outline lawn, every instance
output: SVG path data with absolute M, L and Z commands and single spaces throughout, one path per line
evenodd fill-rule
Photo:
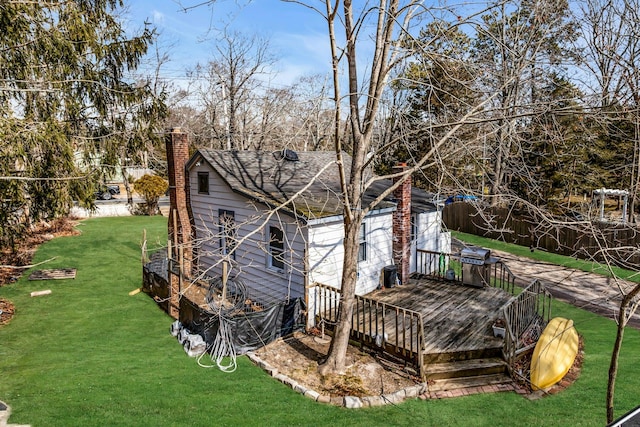
M 587 272 L 591 272 L 607 276 L 612 275 L 606 266 L 595 262 L 557 254 L 540 250 L 532 250 L 528 247 L 507 243 L 478 236 L 454 231 L 451 235 L 467 243 L 478 246 L 504 251 L 516 255 L 530 258 L 535 260 L 547 262 Z M 620 278 L 636 282 L 640 282 L 640 274 L 637 272 L 626 270 L 612 265 L 611 270 Z
M 25 280 L 28 273 L 17 283 L 0 288 L 0 295 L 16 304 L 16 315 L 9 324 L 0 328 L 0 399 L 13 407 L 12 423 L 28 423 L 34 426 L 187 426 L 235 425 L 278 426 L 376 426 L 380 425 L 475 426 L 551 425 L 558 426 L 601 426 L 606 424 L 604 407 L 609 354 L 615 335 L 615 326 L 611 321 L 558 302 L 554 303 L 554 314 L 572 318 L 584 338 L 586 354 L 581 376 L 571 387 L 559 394 L 532 401 L 512 393 L 477 395 L 463 398 L 427 401 L 415 400 L 385 407 L 350 410 L 316 403 L 299 395 L 271 378 L 250 363 L 246 357 L 240 357 L 238 370 L 232 374 L 203 368 L 187 355 L 168 331 L 172 320 L 145 294 L 127 295 L 141 284 L 140 241 L 145 228 L 152 248 L 166 239 L 166 220 L 161 217 L 123 217 L 85 220 L 79 225 L 82 235 L 54 239 L 42 245 L 36 255 L 35 263 L 56 256 L 45 268 L 75 267 L 78 272 L 75 280 L 39 282 Z M 616 400 L 617 416 L 638 405 L 640 333 L 628 329 L 622 354 Z M 30 291 L 52 289 L 51 295 L 31 298 Z

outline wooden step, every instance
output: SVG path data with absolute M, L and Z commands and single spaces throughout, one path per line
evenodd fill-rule
M 466 388 L 492 385 L 507 384 L 512 384 L 511 378 L 505 374 L 494 374 L 490 375 L 486 375 L 466 377 L 439 379 L 429 381 L 428 390 L 431 392 L 448 391 Z
M 474 359 L 491 358 L 501 358 L 503 348 L 501 347 L 478 348 L 473 350 L 442 353 L 423 354 L 423 359 L 425 366 L 431 364 L 435 363 L 454 362 Z
M 440 379 L 479 376 L 495 374 L 503 374 L 507 372 L 507 364 L 500 358 L 495 357 L 491 358 L 474 359 L 450 362 L 434 363 L 425 366 L 425 375 L 427 379 Z

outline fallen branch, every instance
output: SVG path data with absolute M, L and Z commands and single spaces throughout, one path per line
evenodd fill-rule
M 54 257 L 47 260 L 34 264 L 22 266 L 4 265 L 0 265 L 0 268 L 17 269 L 26 269 L 38 266 L 49 262 L 57 258 L 58 257 Z

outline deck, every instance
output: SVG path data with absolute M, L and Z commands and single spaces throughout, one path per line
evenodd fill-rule
M 465 269 L 451 275 L 440 267 L 442 255 L 422 251 L 428 255 L 424 270 L 427 274 L 416 274 L 406 285 L 377 290 L 364 296 L 356 296 L 352 318 L 351 339 L 391 357 L 403 360 L 417 370 L 424 381 L 428 381 L 430 390 L 439 391 L 482 385 L 509 384 L 518 355 L 529 348 L 529 341 L 524 338 L 533 336 L 550 316 L 551 298 L 544 286 L 536 279 L 514 297 L 515 277 L 503 262 L 491 263 L 490 277 L 483 281 L 483 287 L 467 286 L 464 279 Z M 340 290 L 317 283 L 310 289 L 309 297 L 316 324 L 331 331 L 337 322 L 340 302 Z M 493 323 L 498 318 L 505 320 L 505 337 L 494 338 Z M 434 259 L 436 268 L 429 265 Z M 452 257 L 448 265 L 455 265 Z
M 513 297 L 501 289 L 491 287 L 477 288 L 457 283 L 425 278 L 422 279 L 413 279 L 406 285 L 376 291 L 367 295 L 368 298 L 421 313 L 424 333 L 423 354 L 427 355 L 434 354 L 471 353 L 493 348 L 501 348 L 504 340 L 493 337 L 492 322 L 500 316 L 499 309 Z M 391 339 L 395 335 L 395 330 L 387 328 L 387 333 Z
M 451 275 L 447 270 L 440 268 L 442 255 L 423 251 L 427 255 L 422 274 L 416 274 L 406 285 L 377 290 L 364 296 L 356 295 L 352 314 L 351 335 L 352 339 L 387 356 L 405 361 L 407 367 L 412 366 L 423 381 L 428 382 L 429 392 L 436 394 L 466 388 L 481 389 L 498 386 L 505 390 L 513 390 L 512 378 L 518 357 L 531 349 L 531 342 L 549 320 L 551 309 L 551 296 L 540 280 L 535 280 L 519 292 L 514 292 L 516 278 L 502 261 L 491 264 L 490 276 L 482 281 L 483 287 L 467 286 L 464 279 L 465 269 Z M 337 323 L 341 298 L 339 290 L 316 282 L 310 289 L 309 297 L 316 324 L 331 331 Z M 493 331 L 494 321 L 499 318 L 505 321 L 504 337 L 496 338 Z M 448 265 L 453 265 L 453 257 L 450 258 Z

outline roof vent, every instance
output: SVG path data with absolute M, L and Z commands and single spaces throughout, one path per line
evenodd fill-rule
M 295 151 L 287 149 L 283 149 L 282 152 L 282 157 L 284 160 L 291 161 L 298 161 L 299 159 L 298 155 Z

